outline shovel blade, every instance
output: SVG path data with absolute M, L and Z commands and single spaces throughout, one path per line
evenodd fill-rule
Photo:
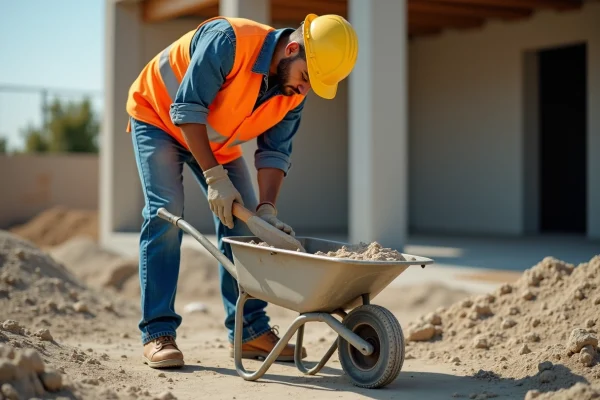
M 297 251 L 306 252 L 306 251 L 299 241 L 294 237 L 276 228 L 260 218 L 256 216 L 252 216 L 245 222 L 254 235 L 275 248 Z

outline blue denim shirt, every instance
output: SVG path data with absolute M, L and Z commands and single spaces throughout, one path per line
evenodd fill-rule
M 191 60 L 188 69 L 183 78 L 170 110 L 171 119 L 174 124 L 193 123 L 207 124 L 208 108 L 233 67 L 236 41 L 235 33 L 228 21 L 221 19 L 204 24 L 194 35 L 190 47 Z M 268 167 L 281 169 L 286 175 L 291 167 L 292 139 L 299 127 L 305 100 L 288 113 L 280 122 L 257 137 L 257 150 L 255 154 L 255 165 L 257 169 Z M 265 75 L 257 99 L 255 108 L 273 96 L 281 93 L 278 85 L 268 88 L 269 69 L 277 41 L 283 33 L 293 31 L 292 28 L 274 30 L 269 33 L 251 71 Z

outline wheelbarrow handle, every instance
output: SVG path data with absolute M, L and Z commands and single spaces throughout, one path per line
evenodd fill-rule
M 176 226 L 185 232 L 189 234 L 195 239 L 202 244 L 204 248 L 212 254 L 226 269 L 237 281 L 236 268 L 234 264 L 209 240 L 181 217 L 175 216 L 163 207 L 160 207 L 157 212 L 157 216 Z

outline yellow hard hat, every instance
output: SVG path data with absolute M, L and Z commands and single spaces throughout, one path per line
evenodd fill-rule
M 333 99 L 336 95 L 338 83 L 349 75 L 355 65 L 358 53 L 358 39 L 355 31 L 348 21 L 339 15 L 326 15 L 318 16 L 314 14 L 308 14 L 304 21 L 303 32 L 309 78 L 312 89 L 321 97 L 327 99 Z

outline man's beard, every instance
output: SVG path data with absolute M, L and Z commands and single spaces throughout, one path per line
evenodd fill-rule
M 282 93 L 286 96 L 291 96 L 295 94 L 300 94 L 296 87 L 294 87 L 288 84 L 290 77 L 290 72 L 293 62 L 297 60 L 301 55 L 297 55 L 293 57 L 284 58 L 279 61 L 277 68 L 277 80 L 281 88 Z

